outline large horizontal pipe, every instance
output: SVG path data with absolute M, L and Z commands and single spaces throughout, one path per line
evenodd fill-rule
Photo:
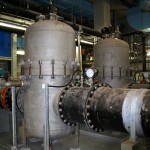
M 82 26 L 78 24 L 74 24 L 71 22 L 65 21 L 65 23 L 66 23 L 72 27 L 73 28 L 75 29 L 73 30 L 79 31 L 80 29 L 80 27 L 83 32 L 84 33 L 95 36 L 99 37 L 103 37 L 102 36 L 101 32 L 95 30 L 84 26 Z
M 20 12 L 18 13 L 22 13 L 20 14 L 22 17 L 22 14 L 25 16 L 29 17 L 30 19 L 34 19 L 32 18 L 36 19 L 36 16 L 41 14 L 40 12 L 36 11 L 38 6 L 38 5 L 33 4 L 31 1 L 28 1 L 29 8 L 28 10 L 26 5 L 27 5 L 26 3 L 24 8 L 20 6 L 19 8 L 20 3 L 19 1 L 17 2 L 18 1 L 13 2 L 12 0 L 12 2 L 8 1 L 4 0 L 6 1 L 0 1 L 1 7 L 1 11 L 4 12 L 13 12 L 14 14 Z M 16 2 L 18 3 L 15 3 Z
M 130 8 L 138 6 L 138 0 L 121 0 L 126 6 Z
M 130 133 L 131 124 L 135 123 L 135 131 L 137 136 L 150 136 L 150 90 L 144 89 L 113 89 L 106 87 L 101 87 L 101 85 L 97 85 L 91 89 L 79 87 L 68 87 L 61 93 L 59 101 L 59 113 L 62 120 L 67 124 L 72 126 L 78 123 L 85 123 L 88 127 L 94 131 L 98 132 L 103 131 L 109 129 L 120 131 L 126 131 Z M 130 121 L 134 119 L 134 122 Z

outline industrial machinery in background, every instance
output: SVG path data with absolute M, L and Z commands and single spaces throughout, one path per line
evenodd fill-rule
M 132 79 L 128 86 L 128 88 L 132 88 L 136 89 L 143 88 L 150 89 L 150 72 L 135 71 L 134 70 L 134 75 L 133 73 Z
M 129 54 L 130 68 L 133 70 L 133 75 L 134 73 L 134 72 L 141 71 L 139 72 L 143 71 L 143 72 L 147 70 L 148 72 L 149 70 L 149 60 L 148 62 L 149 55 L 149 51 L 148 42 L 146 41 L 148 41 L 147 37 L 148 39 L 148 34 L 145 34 L 141 32 L 135 32 L 131 33 L 122 35 L 122 39 L 126 41 L 129 45 L 129 50 L 130 48 Z
M 7 111 L 11 111 L 12 109 L 11 93 L 11 89 L 9 87 L 5 87 L 1 89 L 0 92 L 0 107 L 1 109 L 5 109 Z
M 122 35 L 122 39 L 126 41 L 129 45 L 129 50 L 130 48 L 129 55 L 130 69 L 130 73 L 131 79 L 129 84 L 129 88 L 150 88 L 149 81 L 149 75 L 150 71 L 149 62 L 149 33 L 137 32 L 131 32 L 133 33 L 124 34 Z
M 3 109 L 8 110 L 6 111 L 11 111 L 12 108 L 11 103 L 12 105 L 11 100 L 11 95 L 10 88 L 8 87 L 0 87 L 0 108 Z M 9 80 L 9 75 L 8 71 L 6 71 L 2 69 L 0 69 L 0 81 L 1 83 Z
M 13 78 L 12 80 L 8 71 L 0 70 L 0 86 L 1 84 L 0 89 L 0 108 L 11 112 L 12 110 L 12 100 L 11 85 L 17 81 L 14 81 Z M 17 111 L 21 112 L 22 114 L 23 112 L 23 88 L 17 87 L 16 94 L 15 92 L 17 100 L 16 101 Z

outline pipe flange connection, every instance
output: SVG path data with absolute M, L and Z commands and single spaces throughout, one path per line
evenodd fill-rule
M 93 86 L 89 92 L 88 97 L 87 95 L 87 100 L 85 106 L 85 122 L 89 127 L 90 129 L 96 132 L 100 132 L 104 131 L 103 127 L 100 122 L 99 120 L 99 123 L 98 123 L 93 120 L 95 120 L 95 116 L 93 116 L 93 110 L 91 110 L 91 100 L 95 92 L 98 88 L 103 87 L 111 88 L 111 86 L 107 84 L 98 84 L 94 86 Z
M 68 125 L 69 126 L 76 126 L 77 124 L 77 123 L 70 120 L 66 118 L 63 111 L 63 107 L 62 106 L 64 97 L 67 91 L 72 87 L 79 87 L 80 85 L 81 84 L 73 83 L 65 87 L 63 91 L 61 93 L 59 97 L 58 108 L 59 113 L 60 117 L 64 123 Z
M 11 93 L 11 88 L 7 87 L 4 87 L 1 91 L 0 93 L 1 97 L 0 101 L 2 108 L 8 111 L 11 111 L 12 110 L 12 106 Z

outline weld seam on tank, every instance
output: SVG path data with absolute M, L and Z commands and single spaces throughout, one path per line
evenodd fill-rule
M 147 89 L 143 89 L 141 90 L 137 90 L 129 91 L 127 95 L 124 100 L 122 110 L 122 114 L 123 122 L 124 126 L 129 133 L 133 132 L 131 130 L 131 126 L 134 126 L 134 121 L 135 123 L 135 129 L 136 135 L 144 136 L 144 132 L 142 128 L 141 116 L 141 112 L 143 104 L 143 99 L 145 95 L 148 91 Z

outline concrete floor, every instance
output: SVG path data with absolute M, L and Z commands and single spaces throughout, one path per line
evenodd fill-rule
M 95 134 L 84 131 L 81 131 L 80 138 L 80 146 L 81 150 L 121 150 L 121 141 L 127 137 L 127 134 L 122 133 L 118 132 L 107 132 L 103 135 Z M 74 141 L 74 135 L 69 135 L 69 136 L 59 139 L 53 142 L 53 149 L 51 150 L 70 150 L 70 148 L 74 146 L 75 139 Z M 11 138 L 8 134 L 4 133 L 3 133 L 1 134 L 0 135 L 0 150 L 10 150 L 11 143 L 12 139 Z M 43 146 L 42 142 L 38 142 L 34 143 L 28 145 L 31 147 L 31 150 L 43 150 Z M 141 149 L 141 148 L 137 150 L 148 150 L 144 148 Z M 107 135 L 108 133 L 109 135 L 109 136 Z
M 120 141 L 118 139 L 113 141 L 111 140 L 109 139 L 111 138 L 106 139 L 106 136 L 103 140 L 102 137 L 95 137 L 92 135 L 80 134 L 80 146 L 81 150 L 120 150 Z M 68 150 L 72 147 L 74 146 L 74 136 L 72 135 L 70 135 L 66 137 L 53 142 L 53 150 Z M 34 145 L 31 146 L 33 147 L 31 148 L 36 149 L 36 146 Z M 39 150 L 42 150 L 40 147 Z
M 90 132 L 81 131 L 81 133 L 79 137 L 80 139 L 80 146 L 81 150 L 120 150 L 120 144 L 123 137 L 113 137 L 95 134 L 89 133 Z M 72 147 L 74 146 L 75 139 L 74 141 L 74 135 L 69 135 L 69 136 L 62 138 L 53 142 L 53 150 L 68 150 Z M 12 139 L 11 138 L 8 134 L 4 133 L 3 133 L 1 134 L 0 135 L 0 150 L 9 150 L 11 145 L 11 143 L 10 145 Z M 43 142 L 38 142 L 30 144 L 29 145 L 32 150 L 43 150 L 42 143 Z

